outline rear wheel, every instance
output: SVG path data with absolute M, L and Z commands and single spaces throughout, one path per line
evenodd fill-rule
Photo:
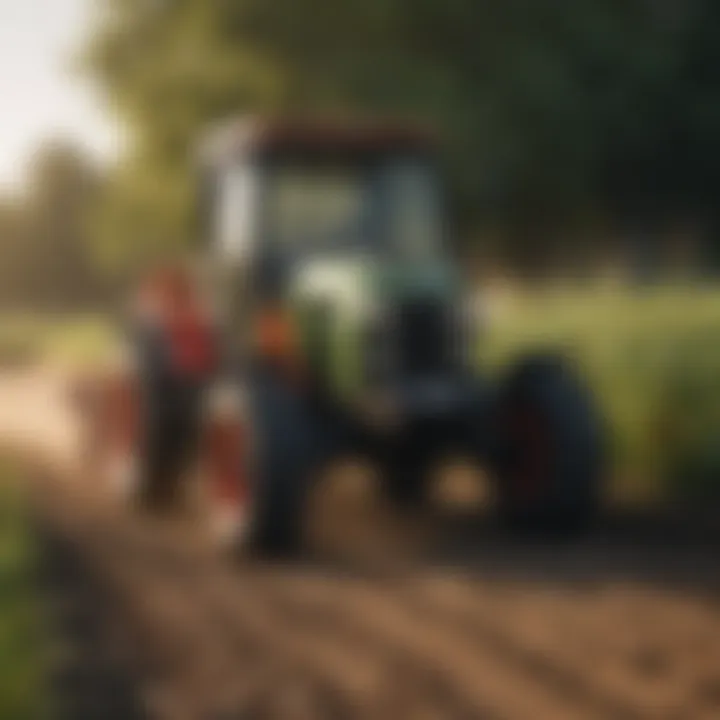
M 600 421 L 589 394 L 568 366 L 559 358 L 551 356 L 533 356 L 523 360 L 512 370 L 501 388 L 493 414 L 491 427 L 495 438 L 493 459 L 500 513 L 507 526 L 514 531 L 550 534 L 561 537 L 574 535 L 587 529 L 597 512 L 599 501 L 599 485 L 602 469 L 602 450 Z

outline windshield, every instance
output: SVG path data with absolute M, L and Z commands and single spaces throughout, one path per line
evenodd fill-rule
M 367 167 L 323 167 L 292 165 L 280 165 L 273 168 L 269 176 L 266 205 L 268 232 L 271 241 L 278 249 L 293 252 L 347 248 L 385 250 L 408 259 L 426 258 L 436 253 L 440 234 L 438 194 L 434 175 L 426 163 L 391 161 Z
M 442 235 L 439 195 L 436 176 L 424 163 L 414 162 L 392 164 L 384 169 L 382 181 L 384 188 L 387 233 L 393 253 L 406 260 L 425 260 L 436 256 Z
M 284 250 L 321 248 L 325 249 L 359 243 L 363 236 L 364 219 L 369 209 L 368 184 L 361 173 L 338 169 L 321 169 L 297 167 L 281 167 L 276 170 L 271 180 L 268 195 L 268 218 L 270 234 L 276 244 Z

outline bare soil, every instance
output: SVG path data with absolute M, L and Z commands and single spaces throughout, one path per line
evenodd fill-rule
M 490 522 L 437 513 L 411 518 L 398 518 L 360 483 L 335 481 L 314 505 L 311 522 L 316 531 L 315 551 L 292 565 L 266 565 L 221 558 L 208 542 L 194 516 L 143 517 L 114 502 L 79 471 L 53 464 L 35 473 L 36 506 L 46 553 L 46 574 L 54 617 L 65 618 L 56 626 L 69 647 L 54 674 L 66 718 L 153 718 L 173 720 L 372 718 L 484 718 L 516 720 L 613 719 L 720 719 L 720 568 L 717 543 L 657 516 L 609 517 L 594 534 L 573 545 L 524 543 L 505 538 Z M 36 440 L 42 440 L 41 424 L 70 423 L 49 399 L 63 393 L 40 388 L 39 380 L 22 397 L 26 423 L 38 422 Z

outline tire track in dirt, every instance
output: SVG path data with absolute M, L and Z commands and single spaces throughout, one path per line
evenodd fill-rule
M 498 656 L 512 657 L 565 693 L 586 701 L 609 717 L 675 718 L 703 701 L 698 698 L 697 683 L 708 684 L 708 679 L 698 672 L 697 647 L 710 651 L 698 664 L 702 667 L 720 669 L 720 663 L 715 662 L 720 644 L 718 612 L 701 602 L 660 593 L 656 590 L 618 587 L 596 588 L 590 591 L 547 589 L 503 585 L 499 588 L 487 580 L 479 583 L 468 577 L 420 577 L 403 587 L 403 602 L 453 624 L 477 642 L 493 648 Z M 715 699 L 715 710 L 720 717 L 720 707 Z M 636 622 L 644 616 L 646 623 Z
M 94 542 L 92 523 L 84 552 L 93 556 L 93 566 L 111 587 L 116 596 L 125 599 L 128 621 L 135 629 L 136 641 L 151 648 L 150 658 L 141 659 L 145 675 L 153 676 L 158 667 L 179 680 L 185 670 L 181 661 L 190 654 L 209 656 L 211 648 L 243 645 L 244 657 L 225 661 L 225 668 L 232 668 L 233 680 L 240 676 L 251 652 L 262 658 L 279 659 L 279 672 L 290 678 L 289 686 L 301 684 L 316 688 L 323 698 L 322 704 L 334 704 L 334 712 L 321 714 L 310 713 L 308 717 L 396 717 L 394 710 L 382 709 L 394 700 L 379 697 L 378 687 L 388 678 L 388 670 L 376 656 L 363 656 L 332 633 L 317 634 L 315 625 L 296 622 L 297 617 L 278 612 L 272 600 L 282 576 L 271 570 L 246 570 L 238 577 L 211 560 L 201 565 L 191 563 L 182 578 L 172 574 L 157 576 L 157 564 L 152 562 L 153 553 L 146 554 L 145 561 L 127 562 L 137 556 L 139 532 L 125 528 L 119 537 L 108 523 L 101 523 L 104 533 L 102 543 Z M 411 692 L 404 700 L 425 704 L 422 692 Z M 222 685 L 217 667 L 211 671 L 211 684 Z M 76 537 L 83 531 L 75 517 L 72 528 Z M 205 696 L 206 688 L 198 688 L 197 683 L 203 680 L 195 676 L 196 691 Z M 443 717 L 469 716 L 444 712 Z M 155 538 L 146 538 L 150 550 Z M 296 708 L 292 715 L 277 716 L 296 717 Z M 198 671 L 191 661 L 191 670 Z
M 603 717 L 636 719 L 653 716 L 645 688 L 635 679 L 628 682 L 628 671 L 613 657 L 596 664 L 590 655 L 594 621 L 587 623 L 592 614 L 585 615 L 580 622 L 571 623 L 568 617 L 562 617 L 562 630 L 558 623 L 558 617 L 552 618 L 532 606 L 489 601 L 486 593 L 469 591 L 461 584 L 432 581 L 415 587 L 411 597 L 404 593 L 406 602 L 420 608 L 430 616 L 441 615 L 443 623 L 449 623 L 473 641 L 491 649 L 497 657 L 516 663 L 564 696 L 571 698 Z M 653 700 L 666 711 L 671 704 L 667 693 L 663 696 L 656 684 L 652 689 Z
M 648 718 L 717 717 L 720 705 L 717 678 L 718 609 L 711 603 L 684 595 L 610 582 L 585 589 L 467 574 L 407 564 L 377 573 L 369 566 L 342 571 L 318 564 L 291 567 L 231 566 L 212 554 L 192 523 L 148 521 L 89 497 L 76 497 L 67 489 L 52 501 L 54 522 L 60 522 L 117 600 L 153 717 L 174 719 L 241 717 L 375 718 L 414 717 L 465 718 Z M 702 637 L 708 654 L 703 664 L 684 667 Z M 664 668 L 663 652 L 685 669 L 679 682 L 676 667 Z
M 557 692 L 526 663 L 518 662 L 518 655 L 499 654 L 493 645 L 470 638 L 463 628 L 456 627 L 451 618 L 420 612 L 403 594 L 384 584 L 380 586 L 363 581 L 349 583 L 326 577 L 310 579 L 303 577 L 296 582 L 286 579 L 277 588 L 276 600 L 281 602 L 286 613 L 302 601 L 305 612 L 297 612 L 300 621 L 307 621 L 308 611 L 317 614 L 321 612 L 327 630 L 340 634 L 348 633 L 350 623 L 356 627 L 349 632 L 357 637 L 359 626 L 366 634 L 365 639 L 376 647 L 379 654 L 391 652 L 398 662 L 407 664 L 420 676 L 431 676 L 465 704 L 471 712 L 501 718 L 544 717 L 558 719 L 584 717 L 609 717 L 605 713 L 597 714 L 582 698 L 580 703 Z
M 170 720 L 373 718 L 531 720 L 597 719 L 700 720 L 720 717 L 720 611 L 716 601 L 687 583 L 698 579 L 698 589 L 713 579 L 701 563 L 694 565 L 694 556 L 664 550 L 648 557 L 597 538 L 567 552 L 552 548 L 509 548 L 486 536 L 478 559 L 453 569 L 417 557 L 399 562 L 337 562 L 334 568 L 324 561 L 293 566 L 230 565 L 213 554 L 194 521 L 147 519 L 116 506 L 80 477 L 69 483 L 52 473 L 38 484 L 37 502 L 47 524 L 68 543 L 104 590 L 117 648 L 134 671 L 149 717 Z M 369 522 L 365 535 L 374 528 L 371 511 L 358 522 Z M 378 547 L 387 541 L 380 529 Z
M 370 587 L 346 579 L 315 585 L 308 574 L 298 576 L 297 571 L 252 571 L 236 576 L 212 562 L 185 567 L 185 577 L 170 573 L 159 577 L 153 551 L 154 538 L 141 538 L 137 524 L 125 527 L 119 536 L 111 534 L 108 523 L 90 522 L 91 537 L 86 541 L 98 572 L 106 575 L 117 596 L 132 599 L 133 622 L 141 638 L 152 646 L 157 657 L 144 670 L 151 675 L 155 664 L 180 677 L 184 669 L 173 662 L 193 651 L 206 656 L 219 639 L 246 642 L 250 636 L 253 649 L 283 659 L 283 664 L 311 677 L 311 681 L 343 698 L 351 711 L 364 717 L 393 717 L 396 706 L 410 700 L 425 708 L 441 707 L 445 717 L 526 717 L 529 712 L 545 706 L 548 718 L 578 717 L 539 685 L 532 693 L 532 680 L 498 668 L 497 658 L 485 650 L 468 646 L 462 637 L 418 623 L 389 595 L 385 585 Z M 128 562 L 128 558 L 137 557 L 145 541 L 145 561 Z M 94 542 L 91 535 L 103 529 L 103 543 Z M 519 681 L 525 689 L 521 695 L 516 692 Z M 308 598 L 315 603 L 315 610 L 308 605 Z M 77 518 L 73 530 L 78 533 Z

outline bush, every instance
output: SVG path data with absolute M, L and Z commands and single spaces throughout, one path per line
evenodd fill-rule
M 113 335 L 109 323 L 100 317 L 88 316 L 49 317 L 28 315 L 0 317 L 0 369 L 16 369 L 28 367 L 47 361 L 53 363 L 73 366 L 95 362 L 103 357 L 112 346 Z
M 678 346 L 666 377 L 659 420 L 662 439 L 661 444 L 666 488 L 673 498 L 697 502 L 720 501 L 720 326 L 687 337 Z
M 14 369 L 31 366 L 39 361 L 42 356 L 42 345 L 35 329 L 28 323 L 17 321 L 6 321 L 1 324 L 0 335 L 0 369 Z
M 41 628 L 40 616 L 34 581 L 34 554 L 23 507 L 18 488 L 18 473 L 11 465 L 0 458 L 0 717 L 15 720 L 29 720 L 43 716 L 42 668 L 39 637 Z

